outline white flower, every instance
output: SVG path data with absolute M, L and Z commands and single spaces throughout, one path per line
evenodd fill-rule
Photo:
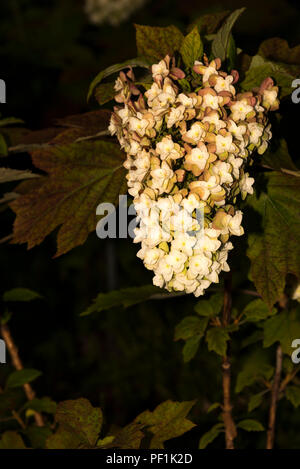
M 175 124 L 183 120 L 184 117 L 185 107 L 182 105 L 176 108 L 172 108 L 168 116 L 167 117 L 167 127 L 170 128 Z
M 181 203 L 181 204 L 187 212 L 192 213 L 195 209 L 199 209 L 203 208 L 203 202 L 199 200 L 199 199 L 195 194 L 191 193 L 190 193 L 188 197 L 183 199 Z
M 275 104 L 277 100 L 278 91 L 276 90 L 264 90 L 263 95 L 263 105 L 266 106 L 271 106 Z
M 233 94 L 235 94 L 235 89 L 231 84 L 233 80 L 233 76 L 232 75 L 228 75 L 228 76 L 224 78 L 219 76 L 216 80 L 216 84 L 215 84 L 214 88 L 218 93 L 222 91 L 227 91 Z
M 218 176 L 220 180 L 220 184 L 224 184 L 225 183 L 229 184 L 233 182 L 233 180 L 232 176 L 230 172 L 231 168 L 230 164 L 225 162 L 217 161 L 215 165 L 213 167 L 213 172 Z
M 241 225 L 242 217 L 243 215 L 241 211 L 237 211 L 235 215 L 232 218 L 231 216 L 228 225 L 229 232 L 233 234 L 233 235 L 240 236 L 244 233 L 243 227 Z
M 151 86 L 151 88 L 145 92 L 145 95 L 148 101 L 148 104 L 151 105 L 151 103 L 162 91 L 161 89 L 155 81 Z
M 141 118 L 134 117 L 130 117 L 129 120 L 129 128 L 131 131 L 135 131 L 140 137 L 144 136 L 147 128 L 149 124 L 148 120 Z
M 243 159 L 237 157 L 237 159 L 234 155 L 230 155 L 228 159 L 228 162 L 231 164 L 232 168 L 232 172 L 235 178 L 238 179 L 239 177 L 239 169 L 243 163 Z
M 162 258 L 159 262 L 158 266 L 155 273 L 161 275 L 166 282 L 169 282 L 171 279 L 173 275 L 173 268 L 170 263 L 168 258 L 166 254 L 166 256 Z
M 209 269 L 212 263 L 211 259 L 201 254 L 196 255 L 192 256 L 189 258 L 188 269 L 188 276 L 190 279 L 195 278 L 199 276 L 205 276 L 209 274 Z
M 245 124 L 241 124 L 237 125 L 234 121 L 230 119 L 228 125 L 228 129 L 236 139 L 241 140 L 243 141 L 244 137 L 244 135 L 247 129 Z
M 216 153 L 219 154 L 226 152 L 234 151 L 234 146 L 232 142 L 232 136 L 229 132 L 226 136 L 223 136 L 219 134 L 216 137 Z
M 184 268 L 184 265 L 187 259 L 187 255 L 184 253 L 178 250 L 174 249 L 175 250 L 172 249 L 168 255 L 166 257 L 167 262 L 172 266 L 174 272 L 177 273 L 181 272 Z
M 169 71 L 166 64 L 164 60 L 162 60 L 157 64 L 153 64 L 152 67 L 152 74 L 154 79 L 157 75 L 164 77 L 162 78 L 165 78 L 169 73 Z
M 255 145 L 258 144 L 259 140 L 263 133 L 264 128 L 263 125 L 256 123 L 249 123 L 248 126 L 250 133 L 250 143 L 255 144 Z
M 296 287 L 293 292 L 292 299 L 296 300 L 296 301 L 300 302 L 300 282 Z
M 186 94 L 182 93 L 181 92 L 178 96 L 177 101 L 178 102 L 182 105 L 186 107 L 187 108 L 193 108 L 194 106 L 197 102 L 197 98 L 187 96 Z
M 189 235 L 188 233 L 184 233 L 176 231 L 174 235 L 174 239 L 171 244 L 172 245 L 172 249 L 180 250 L 188 256 L 191 256 L 193 253 L 193 246 L 195 245 L 196 241 L 196 237 L 194 236 Z
M 219 108 L 219 104 L 222 102 L 223 98 L 220 96 L 215 96 L 211 94 L 206 94 L 203 96 L 203 100 L 201 105 L 203 108 L 210 107 L 210 108 L 215 110 Z
M 239 186 L 241 190 L 242 194 L 244 191 L 244 193 L 253 194 L 253 188 L 252 186 L 254 182 L 254 178 L 249 177 L 249 173 L 245 173 L 242 178 L 239 182 Z
M 231 111 L 232 113 L 231 118 L 235 121 L 241 120 L 245 120 L 248 113 L 252 112 L 253 111 L 253 107 L 248 104 L 246 99 L 242 99 L 242 100 L 235 102 L 231 107 Z
M 180 148 L 178 144 L 175 145 L 170 135 L 167 136 L 163 138 L 156 146 L 156 152 L 161 156 L 159 157 L 163 160 L 168 159 L 176 159 L 181 157 L 183 155 L 179 152 Z
M 199 170 L 203 170 L 209 157 L 209 154 L 205 145 L 203 144 L 196 148 L 193 148 L 190 153 L 186 156 L 186 163 L 197 166 Z
M 211 111 L 208 115 L 204 117 L 202 121 L 214 124 L 217 131 L 218 131 L 222 128 L 224 128 L 226 127 L 226 123 L 222 120 L 221 121 L 220 116 L 217 111 Z
M 204 131 L 200 124 L 201 123 L 195 122 L 191 127 L 189 131 L 184 135 L 184 140 L 188 141 L 196 145 L 198 143 L 205 132 Z

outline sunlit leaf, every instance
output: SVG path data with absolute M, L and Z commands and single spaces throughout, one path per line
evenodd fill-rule
M 196 425 L 186 418 L 196 401 L 178 402 L 174 402 L 169 400 L 162 403 L 152 412 L 148 410 L 139 415 L 134 421 L 147 426 L 147 430 L 153 435 L 150 446 L 150 449 L 160 449 L 164 448 L 163 443 L 168 440 L 179 436 L 185 433 L 194 427 Z
M 135 25 L 136 31 L 136 39 L 138 55 L 148 57 L 154 60 L 161 60 L 168 54 L 173 55 L 175 51 L 180 49 L 182 43 L 184 38 L 179 29 L 172 25 L 167 27 L 155 27 L 140 25 Z
M 234 11 L 225 21 L 222 27 L 218 31 L 214 40 L 212 44 L 212 50 L 214 57 L 219 58 L 224 61 L 228 55 L 228 50 L 231 32 L 234 25 L 239 16 L 244 12 L 245 8 L 241 8 Z
M 184 62 L 186 66 L 192 68 L 196 60 L 201 60 L 203 53 L 203 45 L 197 27 L 195 27 L 184 39 L 180 49 L 180 53 Z

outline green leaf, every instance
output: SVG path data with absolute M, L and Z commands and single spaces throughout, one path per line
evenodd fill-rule
M 87 100 L 89 100 L 92 95 L 94 90 L 101 82 L 105 78 L 126 68 L 131 67 L 140 67 L 148 69 L 150 64 L 148 60 L 142 57 L 138 57 L 140 58 L 131 59 L 124 62 L 120 64 L 116 64 L 109 67 L 102 71 L 95 77 L 90 86 L 88 93 Z
M 292 385 L 291 385 L 287 387 L 285 393 L 286 397 L 292 404 L 295 408 L 298 408 L 300 405 L 300 388 L 296 386 Z
M 162 403 L 152 412 L 148 410 L 139 415 L 135 420 L 136 423 L 146 425 L 148 430 L 153 435 L 150 446 L 150 449 L 160 449 L 164 448 L 163 443 L 168 440 L 182 435 L 194 427 L 196 425 L 186 418 L 191 409 L 197 401 L 175 402 L 169 400 Z
M 35 174 L 28 170 L 21 170 L 6 168 L 0 168 L 0 183 L 4 183 L 9 182 L 23 180 L 27 179 L 36 178 L 40 176 L 36 174 Z
M 46 449 L 56 449 L 54 450 L 63 449 L 76 449 L 81 448 L 87 449 L 90 447 L 87 443 L 83 442 L 79 435 L 78 435 L 73 431 L 61 426 L 60 426 L 56 432 L 48 437 L 46 441 Z
M 136 32 L 136 40 L 138 55 L 148 57 L 155 61 L 163 59 L 167 54 L 171 56 L 173 55 L 175 51 L 180 50 L 184 38 L 179 29 L 172 25 L 167 27 L 154 27 L 135 24 Z
M 183 359 L 184 363 L 188 363 L 196 354 L 199 347 L 199 344 L 202 336 L 201 335 L 197 335 L 187 339 L 182 351 L 183 355 Z
M 264 431 L 264 428 L 261 423 L 256 420 L 250 419 L 246 419 L 242 421 L 241 421 L 237 424 L 237 428 L 238 427 L 249 432 L 255 432 Z
M 114 290 L 107 293 L 100 293 L 95 299 L 90 307 L 80 315 L 85 316 L 95 312 L 99 312 L 110 309 L 117 306 L 122 306 L 126 308 L 145 301 L 149 299 L 153 296 L 157 294 L 161 294 L 161 289 L 152 285 L 147 285 L 139 287 L 132 287 L 126 288 L 119 290 Z M 168 292 L 164 295 L 168 298 Z
M 278 86 L 280 86 L 280 98 L 291 94 L 293 89 L 291 85 L 293 80 L 297 75 L 291 66 L 285 64 L 268 61 L 262 57 L 256 54 L 252 59 L 250 67 L 246 73 L 245 79 L 240 83 L 242 90 L 248 91 L 255 87 L 259 87 L 262 82 L 265 78 L 269 76 L 275 79 Z
M 6 382 L 6 389 L 8 389 L 20 387 L 27 383 L 31 382 L 38 378 L 42 374 L 40 371 L 33 369 L 23 369 L 14 372 L 10 374 Z
M 214 402 L 216 403 L 211 404 L 207 411 L 207 413 L 209 413 L 218 408 L 222 406 L 221 405 L 219 402 Z
M 3 301 L 8 302 L 27 302 L 43 298 L 40 294 L 36 292 L 26 288 L 15 288 L 8 291 L 3 294 Z
M 11 125 L 25 124 L 23 123 L 25 122 L 21 119 L 12 117 L 8 117 L 6 118 L 0 119 L 0 127 L 5 127 Z
M 34 398 L 33 400 L 29 401 L 25 404 L 24 409 L 31 409 L 38 412 L 43 412 L 51 414 L 55 414 L 57 405 L 56 404 L 53 400 L 47 397 L 40 398 L 42 399 Z
M 94 94 L 97 101 L 99 105 L 102 105 L 114 99 L 115 93 L 114 87 L 114 83 L 103 83 L 96 87 Z
M 47 440 L 47 449 L 76 448 L 83 445 L 83 447 L 94 447 L 95 445 L 102 426 L 103 416 L 100 408 L 94 408 L 88 400 L 83 398 L 65 401 L 58 404 L 55 417 L 56 422 L 59 423 L 59 428 L 57 432 Z
M 109 448 L 132 449 L 140 449 L 141 442 L 145 435 L 141 430 L 144 426 L 134 421 L 120 430 L 116 432 L 113 436 L 109 436 L 105 438 L 106 442 L 102 440 L 102 445 L 98 442 L 96 446 L 105 446 L 107 450 Z M 107 441 L 109 437 L 111 441 Z
M 26 447 L 21 437 L 17 432 L 11 431 L 7 431 L 2 434 L 0 442 L 0 449 L 8 449 L 12 450 L 19 449 L 26 449 Z
M 300 313 L 299 308 L 292 311 L 285 311 L 265 321 L 264 326 L 264 338 L 263 347 L 269 347 L 275 343 L 280 342 L 284 353 L 291 355 L 293 351 L 291 344 L 294 339 L 300 336 Z
M 268 362 L 268 358 L 266 354 L 263 350 L 259 349 L 247 356 L 247 360 L 244 362 L 242 370 L 238 373 L 237 378 L 235 390 L 236 393 L 240 393 L 244 388 L 250 386 L 258 381 L 263 379 L 270 380 L 273 374 L 274 370 L 272 366 Z
M 97 221 L 96 208 L 101 202 L 110 202 L 116 206 L 119 201 L 119 195 L 127 192 L 125 173 L 123 166 L 124 156 L 117 145 L 106 141 L 99 141 L 91 142 L 87 141 L 62 145 L 53 145 L 45 149 L 33 152 L 32 156 L 35 166 L 48 173 L 48 177 L 44 177 L 42 183 L 31 191 L 21 196 L 9 205 L 17 214 L 14 224 L 13 243 L 26 243 L 31 248 L 41 243 L 47 235 L 60 226 L 57 238 L 58 247 L 56 256 L 63 254 L 86 241 L 88 234 L 96 228 Z
M 214 425 L 210 430 L 201 437 L 199 444 L 199 449 L 204 449 L 211 443 L 215 440 L 220 433 L 224 431 L 224 427 L 223 423 L 217 423 L 219 424 Z
M 213 13 L 210 13 L 202 15 L 198 18 L 188 27 L 188 31 L 190 31 L 196 26 L 198 27 L 200 34 L 206 34 L 210 35 L 214 33 L 218 30 L 225 18 L 229 15 L 230 11 L 227 10 L 225 11 Z
M 209 351 L 213 351 L 219 355 L 224 356 L 226 355 L 227 343 L 227 342 L 230 338 L 229 334 L 228 333 L 224 328 L 220 327 L 213 327 L 208 330 L 208 331 L 206 335 L 206 340 L 208 344 L 208 349 Z
M 290 49 L 287 40 L 276 37 L 275 38 L 271 38 L 264 41 L 261 44 L 258 51 L 258 54 L 268 59 L 288 64 L 296 64 L 300 65 L 300 44 Z
M 176 341 L 180 339 L 186 340 L 183 350 L 183 358 L 185 363 L 189 362 L 195 355 L 198 349 L 200 340 L 203 336 L 207 326 L 208 322 L 208 318 L 199 318 L 195 316 L 187 316 L 176 326 L 174 340 Z
M 245 8 L 241 8 L 234 11 L 225 21 L 222 27 L 218 31 L 214 40 L 212 44 L 212 52 L 215 58 L 219 57 L 223 62 L 228 55 L 228 50 L 230 38 L 231 31 L 236 21 L 240 15 L 244 12 Z
M 300 171 L 293 162 L 289 154 L 289 153 L 286 141 L 283 139 L 281 139 L 278 147 L 275 151 L 269 147 L 269 148 L 263 155 L 261 161 L 262 165 L 265 165 L 274 170 L 277 170 L 285 172 L 292 171 Z
M 0 134 L 0 156 L 7 156 L 8 154 L 8 150 L 7 146 L 6 141 L 2 134 Z
M 46 443 L 47 438 L 48 438 L 52 435 L 52 431 L 50 427 L 48 426 L 39 427 L 35 426 L 32 425 L 26 429 L 24 433 L 29 440 L 31 444 L 31 447 L 35 449 L 45 449 Z
M 299 205 L 300 201 L 300 178 L 290 175 L 273 172 L 267 175 L 267 192 L 262 192 L 257 198 L 251 197 L 248 202 L 262 215 L 263 234 L 256 234 L 249 237 L 249 246 L 247 254 L 251 261 L 251 276 L 258 292 L 270 308 L 280 299 L 284 291 L 287 273 L 292 273 L 300 278 L 300 245 L 299 241 L 300 231 Z
M 175 333 L 174 340 L 176 341 L 180 339 L 186 340 L 197 335 L 201 337 L 203 336 L 208 323 L 208 318 L 200 319 L 195 316 L 187 316 L 175 327 Z
M 201 60 L 203 53 L 203 45 L 197 27 L 195 27 L 184 39 L 180 49 L 180 53 L 184 62 L 186 66 L 192 68 L 196 60 Z
M 264 302 L 260 299 L 256 299 L 248 303 L 248 304 L 243 311 L 244 316 L 245 314 L 245 319 L 250 322 L 257 322 L 265 319 L 271 315 L 275 315 L 277 311 L 274 307 L 270 312 L 270 310 L 265 302 Z
M 219 293 L 215 293 L 217 294 L 212 295 L 210 299 L 208 300 L 201 300 L 196 304 L 194 308 L 195 312 L 201 316 L 213 317 L 218 315 L 221 310 L 223 303 L 223 296 Z
M 261 404 L 263 400 L 263 396 L 265 395 L 265 391 L 252 395 L 249 401 L 248 406 L 248 412 L 251 412 L 261 405 Z

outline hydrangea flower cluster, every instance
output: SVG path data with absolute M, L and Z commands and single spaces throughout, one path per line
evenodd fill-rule
M 244 231 L 241 225 L 243 213 L 235 208 L 238 195 L 243 198 L 252 193 L 254 180 L 247 171 L 254 150 L 261 154 L 267 149 L 271 134 L 267 112 L 279 108 L 278 89 L 270 78 L 265 79 L 260 87 L 251 91 L 237 94 L 235 85 L 239 77 L 237 70 L 228 74 L 221 70 L 221 61 L 217 58 L 209 63 L 204 54 L 203 62 L 195 61 L 192 73 L 188 75 L 175 66 L 175 61 L 168 56 L 157 64 L 152 65 L 153 82 L 143 94 L 136 85 L 133 71 L 121 72 L 115 84 L 115 100 L 122 106 L 116 106 L 112 115 L 109 129 L 112 135 L 116 135 L 128 158 L 124 164 L 127 170 L 128 192 L 134 199 L 134 205 L 141 224 L 136 229 L 134 242 L 142 244 L 137 255 L 154 274 L 153 284 L 171 291 L 184 291 L 199 297 L 212 282 L 218 283 L 220 271 L 229 271 L 228 254 L 233 247 L 229 237 L 242 235 Z

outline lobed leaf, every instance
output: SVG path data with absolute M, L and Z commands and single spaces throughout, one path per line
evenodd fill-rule
M 206 335 L 206 340 L 208 344 L 208 349 L 209 351 L 213 351 L 219 355 L 224 356 L 226 355 L 227 343 L 227 342 L 230 338 L 230 337 L 228 333 L 225 328 L 219 327 L 213 327 L 208 330 L 208 331 Z
M 180 53 L 184 62 L 187 67 L 192 68 L 196 60 L 201 60 L 203 53 L 203 44 L 201 40 L 199 32 L 196 26 L 184 39 L 180 49 Z
M 58 245 L 56 256 L 66 253 L 71 249 L 85 242 L 89 233 L 95 229 L 97 221 L 96 208 L 101 202 L 110 202 L 117 205 L 119 200 L 119 195 L 127 192 L 124 167 L 123 166 L 124 156 L 117 145 L 104 141 L 98 141 L 92 142 L 84 141 L 84 142 L 61 145 L 55 145 L 33 152 L 32 156 L 35 166 L 48 173 L 48 177 L 44 178 L 40 185 L 9 204 L 16 213 L 12 243 L 27 243 L 29 249 L 41 243 L 45 237 L 58 227 L 57 245 Z
M 249 246 L 247 254 L 251 261 L 251 275 L 258 292 L 270 308 L 280 299 L 284 291 L 286 280 L 286 276 L 289 272 L 300 278 L 300 245 L 299 241 L 300 229 L 300 217 L 299 213 L 300 195 L 300 178 L 295 176 L 272 172 L 267 177 L 267 191 L 260 194 L 256 199 L 252 197 L 248 201 L 262 216 L 263 234 L 255 234 L 249 237 Z
M 136 32 L 136 40 L 138 55 L 147 57 L 154 61 L 163 59 L 167 54 L 171 56 L 175 51 L 179 51 L 184 39 L 183 35 L 179 29 L 172 25 L 167 27 L 154 27 L 135 24 Z
M 150 449 L 160 449 L 164 448 L 163 443 L 168 440 L 179 436 L 193 428 L 195 424 L 186 418 L 191 409 L 197 401 L 175 402 L 169 400 L 162 403 L 152 412 L 148 410 L 139 415 L 135 420 L 135 422 L 146 426 L 148 431 L 153 435 L 151 440 Z

